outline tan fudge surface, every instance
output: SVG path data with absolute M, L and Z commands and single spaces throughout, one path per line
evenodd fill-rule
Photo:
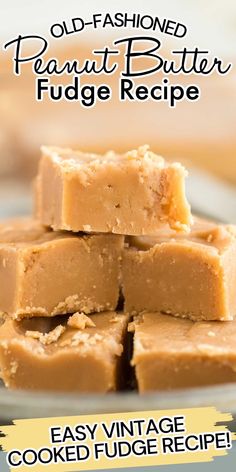
M 35 199 L 38 218 L 45 224 L 57 230 L 62 229 L 75 231 L 100 232 L 107 232 L 132 235 L 153 234 L 164 223 L 168 223 L 172 227 L 178 230 L 186 230 L 191 221 L 190 209 L 185 197 L 185 170 L 179 163 L 167 164 L 162 157 L 156 155 L 148 150 L 148 146 L 143 146 L 137 150 L 128 152 L 123 155 L 117 155 L 111 151 L 102 156 L 64 149 L 43 146 L 37 181 Z
M 122 281 L 125 300 L 125 310 L 131 312 L 153 311 L 169 313 L 178 316 L 190 318 L 195 320 L 202 319 L 231 320 L 236 314 L 236 232 L 235 227 L 222 226 L 196 219 L 189 236 L 177 234 L 169 230 L 160 230 L 158 236 L 152 237 L 134 237 L 128 238 L 127 246 L 124 250 L 122 266 Z
M 103 234 L 95 235 L 89 235 L 73 234 L 65 232 L 55 232 L 46 229 L 34 220 L 22 218 L 0 224 L 0 312 L 9 314 L 14 318 L 21 318 L 27 316 L 45 316 L 82 311 L 86 313 L 116 309 L 119 295 L 119 271 L 121 251 L 123 244 L 123 236 Z
M 88 316 L 94 326 L 86 326 L 82 329 L 73 328 L 67 324 L 66 317 L 44 318 L 25 319 L 18 322 L 8 318 L 0 328 L 0 360 L 1 376 L 6 386 L 13 389 L 50 390 L 58 391 L 101 392 L 113 391 L 120 387 L 122 372 L 122 356 L 127 329 L 128 315 L 114 312 L 105 312 Z
M 236 381 L 236 321 L 226 322 L 209 321 L 196 322 L 186 319 L 175 318 L 171 316 L 158 313 L 147 313 L 137 316 L 137 320 L 131 324 L 135 326 L 133 363 L 135 369 L 138 386 L 140 393 L 158 390 L 167 390 L 210 385 Z

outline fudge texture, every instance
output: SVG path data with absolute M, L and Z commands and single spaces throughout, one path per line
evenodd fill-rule
M 196 322 L 186 319 L 175 318 L 171 316 L 158 313 L 146 313 L 136 317 L 135 321 L 131 324 L 130 329 L 134 329 L 134 348 L 132 364 L 135 366 L 135 370 L 138 388 L 141 393 L 152 391 L 169 390 L 183 388 L 203 386 L 232 382 L 236 382 L 236 321 L 227 322 L 213 321 L 209 322 L 203 321 Z
M 23 218 L 12 221 L 6 221 L 0 225 L 0 312 L 10 315 L 16 319 L 34 316 L 51 316 L 82 311 L 86 313 L 112 310 L 116 309 L 119 295 L 119 283 L 120 261 L 123 240 L 123 236 L 104 234 L 92 235 L 74 234 L 66 232 L 54 232 L 42 226 L 35 220 L 28 218 Z
M 152 311 L 168 313 L 176 316 L 185 317 L 195 320 L 232 320 L 236 313 L 236 227 L 219 225 L 206 221 L 196 219 L 189 235 L 177 234 L 170 230 L 160 230 L 158 235 L 154 237 L 134 237 L 128 238 L 123 254 L 122 267 L 122 282 L 125 301 L 125 311 L 132 312 Z
M 177 230 L 187 230 L 191 220 L 190 209 L 185 196 L 185 182 L 186 170 L 178 163 L 167 164 L 163 158 L 149 151 L 148 146 L 144 146 L 123 155 L 118 155 L 111 151 L 104 155 L 88 154 L 68 149 L 62 149 L 54 147 L 42 147 L 42 153 L 36 185 L 35 199 L 36 213 L 42 223 L 54 229 L 91 232 L 106 232 L 131 235 L 152 234 L 161 226 L 166 223 Z
M 116 390 L 122 386 L 123 358 L 123 353 L 128 321 L 128 315 L 114 312 L 105 312 L 87 317 L 91 323 L 79 328 L 70 326 L 65 317 L 24 319 L 18 322 L 7 318 L 0 328 L 0 360 L 1 376 L 6 386 L 11 389 L 38 390 L 47 390 L 71 392 L 98 392 L 103 393 Z

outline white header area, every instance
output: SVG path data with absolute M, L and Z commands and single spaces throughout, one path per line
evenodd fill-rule
M 184 23 L 188 28 L 188 36 L 178 40 L 180 45 L 204 47 L 210 49 L 213 53 L 227 56 L 236 55 L 236 0 L 230 0 L 188 0 L 86 0 L 42 0 L 38 1 L 26 0 L 11 0 L 7 2 L 0 0 L 1 9 L 0 18 L 1 25 L 0 32 L 0 41 L 4 42 L 19 34 L 46 34 L 52 24 L 77 17 L 88 19 L 93 14 L 106 12 L 110 13 L 121 12 L 147 14 L 161 18 L 166 18 Z M 91 34 L 104 34 L 109 35 L 111 31 L 109 27 L 105 30 L 99 29 L 95 32 L 91 27 Z M 165 42 L 172 39 L 165 35 Z M 83 32 L 80 37 L 83 38 Z

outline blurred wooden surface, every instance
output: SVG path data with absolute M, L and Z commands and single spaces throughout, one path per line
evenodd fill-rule
M 118 74 L 107 78 L 88 76 L 83 78 L 83 83 L 92 83 L 107 82 L 113 88 L 113 97 L 111 101 L 97 104 L 93 109 L 83 109 L 79 103 L 67 102 L 51 102 L 47 100 L 40 102 L 34 101 L 34 79 L 29 67 L 25 66 L 23 76 L 15 77 L 12 73 L 10 55 L 0 55 L 2 75 L 0 93 L 0 175 L 13 175 L 30 177 L 35 174 L 41 144 L 52 144 L 75 147 L 96 152 L 102 152 L 110 148 L 121 152 L 145 143 L 150 144 L 153 150 L 169 158 L 183 160 L 207 170 L 231 182 L 236 183 L 236 74 L 235 69 L 226 76 L 213 75 L 206 77 L 175 77 L 171 82 L 196 83 L 201 86 L 201 99 L 195 103 L 184 102 L 178 103 L 176 109 L 169 109 L 166 103 L 154 102 L 120 103 L 117 97 L 116 85 L 118 81 Z M 62 50 L 50 51 L 50 56 L 54 53 L 63 60 L 75 57 L 82 59 L 90 56 L 93 45 L 89 42 L 75 46 L 69 41 Z M 143 83 L 160 83 L 162 78 L 159 74 L 146 79 L 142 78 Z M 104 39 L 99 39 L 96 44 L 97 48 L 104 46 Z

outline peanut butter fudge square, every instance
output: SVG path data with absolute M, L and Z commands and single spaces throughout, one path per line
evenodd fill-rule
M 127 246 L 124 250 L 122 266 L 122 280 L 126 311 L 131 312 L 153 311 L 168 313 L 176 316 L 185 317 L 195 320 L 231 320 L 236 314 L 236 229 L 232 226 L 217 225 L 213 223 L 196 219 L 189 235 L 177 234 L 170 230 L 162 230 L 154 237 L 133 237 L 127 239 Z
M 0 224 L 0 312 L 10 315 L 16 319 L 35 316 L 48 316 L 79 311 L 90 313 L 116 309 L 119 295 L 119 271 L 121 251 L 123 244 L 123 237 L 118 235 L 101 234 L 97 235 L 87 235 L 64 232 L 54 232 L 44 227 L 33 219 L 22 218 Z
M 171 316 L 158 313 L 146 313 L 136 317 L 135 321 L 131 324 L 130 329 L 134 330 L 134 350 L 132 363 L 135 367 L 136 377 L 140 393 L 161 390 L 169 390 L 181 388 L 204 386 L 229 382 L 236 382 L 236 321 L 226 322 L 215 321 L 207 322 L 196 322 L 186 319 L 175 318 Z
M 186 170 L 178 163 L 167 164 L 163 158 L 149 151 L 148 146 L 144 146 L 136 150 L 128 152 L 123 155 L 118 155 L 111 151 L 104 155 L 88 154 L 77 151 L 52 147 L 43 147 L 37 180 L 37 191 L 35 197 L 37 209 L 37 214 L 42 223 L 55 229 L 91 232 L 107 232 L 133 235 L 152 234 L 165 223 L 178 230 L 186 230 L 191 222 L 190 209 L 185 197 L 185 180 Z
M 26 319 L 18 322 L 8 318 L 0 328 L 0 360 L 1 376 L 6 386 L 12 389 L 19 389 L 88 392 L 99 392 L 103 393 L 116 390 L 122 386 L 123 358 L 123 353 L 128 321 L 128 315 L 121 313 L 105 312 L 98 314 L 93 314 L 89 317 L 81 313 L 74 314 L 68 321 L 68 317 L 42 318 Z

